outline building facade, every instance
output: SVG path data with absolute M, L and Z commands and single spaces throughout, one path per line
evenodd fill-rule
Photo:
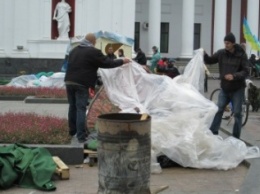
M 242 26 L 243 17 L 246 17 L 253 34 L 259 37 L 259 0 L 65 0 L 71 6 L 70 19 L 70 28 L 69 37 L 84 35 L 89 32 L 96 32 L 102 30 L 117 33 L 135 39 L 135 48 L 141 48 L 148 56 L 152 54 L 151 51 L 152 46 L 158 46 L 162 55 L 166 57 L 183 58 L 192 58 L 193 50 L 203 47 L 209 54 L 223 47 L 223 37 L 230 31 L 234 33 L 237 39 L 237 43 L 241 43 L 245 41 L 243 37 Z M 31 65 L 30 61 L 34 60 L 34 64 L 45 61 L 46 66 L 50 66 L 49 63 L 54 66 L 60 66 L 60 62 L 64 57 L 69 40 L 57 40 L 57 22 L 53 20 L 53 16 L 55 7 L 61 0 L 0 0 L 0 65 L 1 69 L 9 64 L 21 62 Z M 256 51 L 251 51 L 249 44 L 247 50 L 248 54 Z M 56 61 L 55 63 L 46 61 Z

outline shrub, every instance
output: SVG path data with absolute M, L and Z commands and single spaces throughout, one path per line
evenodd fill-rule
M 67 144 L 70 142 L 70 138 L 68 135 L 68 128 L 67 119 L 60 118 L 51 116 L 41 116 L 34 113 L 6 113 L 4 114 L 0 114 L 0 143 L 12 143 L 35 144 Z

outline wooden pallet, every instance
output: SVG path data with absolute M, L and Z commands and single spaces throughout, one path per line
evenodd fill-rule
M 89 160 L 89 165 L 90 167 L 94 166 L 95 162 L 95 159 L 97 159 L 97 152 L 95 151 L 90 150 L 86 149 L 84 149 L 84 154 L 88 154 Z
M 57 166 L 55 173 L 56 174 L 60 177 L 60 179 L 64 180 L 69 179 L 70 175 L 69 171 L 69 167 L 58 157 L 56 156 L 54 156 L 52 157 Z

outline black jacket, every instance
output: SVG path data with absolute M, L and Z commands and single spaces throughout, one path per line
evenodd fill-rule
M 113 53 L 111 54 L 107 54 L 106 57 L 110 59 L 116 59 L 117 58 L 115 54 Z
M 145 54 L 142 52 L 138 52 L 137 55 L 134 60 L 138 63 L 142 65 L 146 65 L 147 61 Z
M 123 64 L 123 60 L 121 59 L 114 60 L 110 59 L 103 55 L 101 51 L 100 50 L 93 47 L 85 47 L 79 46 L 75 48 L 74 48 L 69 55 L 68 68 L 65 77 L 65 82 L 68 81 L 74 82 L 83 85 L 87 87 L 94 87 L 97 79 L 97 72 L 98 68 L 112 68 L 120 66 Z
M 207 64 L 213 64 L 218 63 L 221 83 L 221 87 L 224 91 L 228 92 L 232 92 L 244 87 L 245 87 L 245 80 L 249 73 L 249 62 L 246 54 L 242 47 L 240 45 L 236 44 L 234 53 L 230 53 L 230 52 L 224 49 L 219 50 L 211 56 L 211 57 L 206 54 L 204 56 L 204 62 Z M 227 80 L 223 77 L 228 74 L 232 74 L 234 76 L 234 80 L 230 81 Z

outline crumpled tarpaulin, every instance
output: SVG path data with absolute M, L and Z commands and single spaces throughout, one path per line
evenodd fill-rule
M 43 73 L 39 73 L 36 75 L 33 74 L 29 75 L 22 75 L 14 78 L 5 86 L 9 86 L 22 87 L 24 88 L 29 87 L 48 87 L 65 88 L 65 84 L 64 80 L 65 74 L 64 72 L 56 72 L 58 73 L 53 73 L 49 75 L 51 76 L 45 76 L 48 75 Z
M 53 160 L 51 155 L 46 148 L 31 148 L 18 144 L 13 144 L 8 146 L 0 146 L 0 189 L 7 189 L 14 185 L 18 185 L 22 187 L 29 188 L 33 188 L 47 191 L 51 191 L 57 189 L 51 179 L 56 169 L 56 165 Z
M 148 113 L 152 118 L 152 126 L 151 130 L 152 142 L 152 153 L 153 163 L 158 155 L 165 155 L 174 161 L 185 167 L 227 169 L 235 168 L 246 158 L 260 157 L 258 147 L 249 147 L 242 141 L 232 137 L 223 140 L 220 136 L 213 135 L 209 129 L 211 123 L 217 110 L 216 105 L 212 102 L 204 97 L 202 93 L 205 70 L 203 60 L 203 50 L 196 50 L 196 53 L 185 69 L 184 74 L 172 79 L 166 76 L 151 74 L 146 73 L 142 67 L 134 61 L 118 68 L 110 69 L 100 69 L 100 73 L 109 99 L 124 112 L 130 112 L 134 113 L 137 106 L 142 113 Z

